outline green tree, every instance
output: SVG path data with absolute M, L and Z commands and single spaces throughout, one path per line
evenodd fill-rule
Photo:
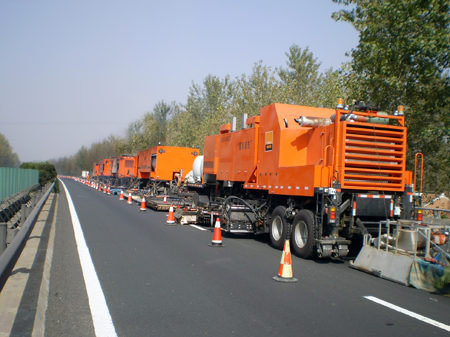
M 81 171 L 85 170 L 89 171 L 91 168 L 89 167 L 88 158 L 88 149 L 84 146 L 83 145 L 75 155 L 75 164 Z
M 17 154 L 13 152 L 13 148 L 10 146 L 9 142 L 4 135 L 0 133 L 0 167 L 19 167 L 20 163 L 20 162 L 19 158 Z
M 358 0 L 332 0 L 336 3 L 354 6 L 349 10 L 342 10 L 333 14 L 334 19 L 350 22 L 358 31 L 361 37 L 358 46 L 351 51 L 352 61 L 348 71 L 343 73 L 350 95 L 379 105 L 385 109 L 394 111 L 398 105 L 404 105 L 406 109 L 405 113 L 408 130 L 408 165 L 411 169 L 415 152 L 422 152 L 425 157 L 425 179 L 429 188 L 440 190 L 449 188 L 450 164 L 448 153 L 450 143 L 445 141 L 450 134 L 450 79 L 448 72 L 450 65 L 449 51 L 450 47 L 450 4 L 448 0 L 388 0 L 380 1 Z
M 208 75 L 203 82 L 204 86 L 202 94 L 199 98 L 201 108 L 198 132 L 195 146 L 200 148 L 203 152 L 203 140 L 205 136 L 211 135 L 219 133 L 220 126 L 229 122 L 231 117 L 230 110 L 231 103 L 233 96 L 233 83 L 227 75 L 222 81 L 219 77 Z
M 310 106 L 319 106 L 321 105 L 319 92 L 322 81 L 322 77 L 319 71 L 320 64 L 310 51 L 308 47 L 302 51 L 300 47 L 294 44 L 289 48 L 289 52 L 285 54 L 288 57 L 287 68 L 280 68 L 278 72 L 284 91 L 284 100 L 286 103 Z
M 70 157 L 64 157 L 57 159 L 59 160 L 53 159 L 49 161 L 49 162 L 54 165 L 58 173 L 62 175 L 68 175 L 79 176 L 82 172 L 78 173 L 75 169 L 74 162 L 74 157 L 72 156 Z
M 180 107 L 175 101 L 170 104 L 163 101 L 159 101 L 154 107 L 152 113 L 148 113 L 144 116 L 143 121 L 144 129 L 143 127 L 144 137 L 145 141 L 143 145 L 147 147 L 155 146 L 159 144 L 168 145 L 167 140 L 167 131 L 169 120 L 174 116 L 180 111 Z
M 175 112 L 168 126 L 168 144 L 178 146 L 199 147 L 202 152 L 203 149 L 203 137 L 219 133 L 219 126 L 228 122 L 229 114 L 233 92 L 233 83 L 227 75 L 224 79 L 209 75 L 204 80 L 202 85 L 192 84 L 186 105 L 182 106 L 182 108 Z
M 259 115 L 260 109 L 265 106 L 275 103 L 282 103 L 285 101 L 282 94 L 281 85 L 276 72 L 259 61 L 253 65 L 252 73 L 248 77 L 244 74 L 236 79 L 235 88 L 233 95 L 233 102 L 232 106 L 233 110 L 232 114 L 237 117 L 245 113 L 250 117 L 252 116 Z
M 120 148 L 121 152 L 125 153 L 129 153 L 135 155 L 137 151 L 142 149 L 142 145 L 144 142 L 144 124 L 142 119 L 140 119 L 130 123 L 126 131 L 125 139 Z
M 336 106 L 337 98 L 342 98 L 348 102 L 348 91 L 343 82 L 343 78 L 341 75 L 341 71 L 337 70 L 333 71 L 331 68 L 326 70 L 322 76 L 318 94 L 319 98 L 319 102 L 318 106 L 321 107 L 330 108 L 334 109 Z
M 191 119 L 190 113 L 185 110 L 180 110 L 174 115 L 168 123 L 167 130 L 167 136 L 166 140 L 168 145 L 174 146 L 191 147 L 195 144 L 196 140 L 195 133 L 191 131 L 195 126 Z
M 34 169 L 39 170 L 39 182 L 41 186 L 45 185 L 49 182 L 51 182 L 55 180 L 57 176 L 57 171 L 54 165 L 48 162 L 40 162 L 38 163 L 29 162 L 25 163 L 21 163 L 20 168 L 27 169 Z
M 125 148 L 123 139 L 113 135 L 111 135 L 99 142 L 93 143 L 89 148 L 82 146 L 78 152 L 73 156 L 50 160 L 50 163 L 54 165 L 59 173 L 60 174 L 65 175 L 80 176 L 82 171 L 92 171 L 94 162 L 96 164 L 99 160 L 117 156 L 123 153 L 123 149 Z

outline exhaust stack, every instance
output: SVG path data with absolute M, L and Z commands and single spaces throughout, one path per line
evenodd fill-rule
M 331 119 L 325 118 L 319 118 L 302 116 L 294 120 L 299 124 L 300 127 L 311 127 L 315 128 L 329 125 L 332 123 Z
M 248 115 L 249 114 L 246 113 L 242 114 L 241 121 L 241 129 L 245 129 L 247 128 L 246 121 L 248 117 Z
M 233 116 L 231 119 L 231 128 L 230 132 L 235 132 L 236 130 L 236 117 Z

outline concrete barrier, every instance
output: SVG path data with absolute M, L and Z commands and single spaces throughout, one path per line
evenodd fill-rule
M 362 248 L 355 261 L 350 263 L 350 267 L 367 272 L 376 276 L 408 286 L 409 286 L 409 277 L 411 266 L 414 260 L 411 256 L 396 254 L 382 250 L 380 250 L 374 247 L 366 245 Z

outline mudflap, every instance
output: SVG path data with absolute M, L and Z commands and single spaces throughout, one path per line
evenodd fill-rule
M 348 247 L 351 243 L 350 241 L 340 237 L 335 238 L 325 238 L 317 240 L 316 239 L 317 254 L 319 258 L 338 257 L 343 257 L 347 256 L 348 252 Z

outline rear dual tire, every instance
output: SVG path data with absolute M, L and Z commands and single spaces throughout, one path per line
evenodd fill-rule
M 315 218 L 313 213 L 309 210 L 303 209 L 296 214 L 292 227 L 291 242 L 291 246 L 294 253 L 301 258 L 308 259 L 312 258 L 316 256 L 315 243 L 315 238 L 317 234 L 317 227 L 315 223 Z
M 272 246 L 278 249 L 283 249 L 285 241 L 288 236 L 288 232 L 290 231 L 290 225 L 287 220 L 286 215 L 286 208 L 283 206 L 277 206 L 274 210 L 271 217 L 271 221 L 269 229 L 269 233 Z

